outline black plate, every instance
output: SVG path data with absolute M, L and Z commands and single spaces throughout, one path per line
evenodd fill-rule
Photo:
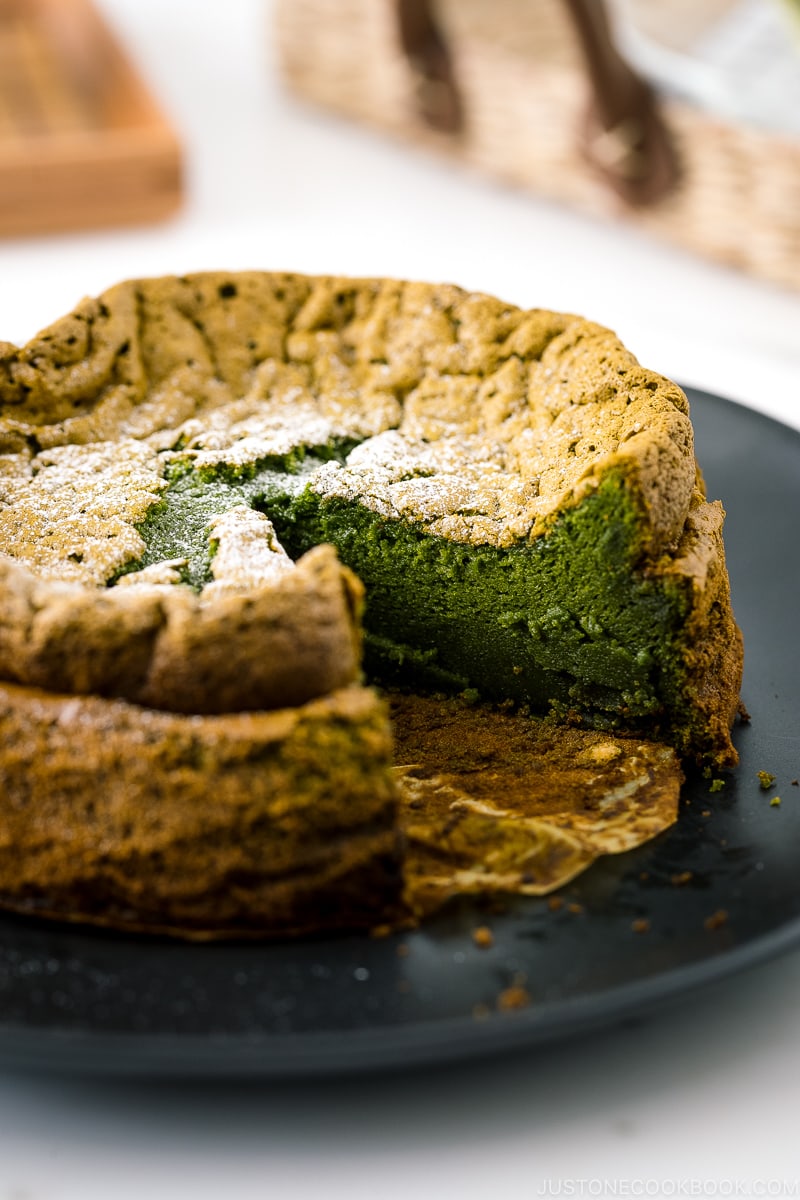
M 467 903 L 413 935 L 376 940 L 352 937 L 280 945 L 236 944 L 197 946 L 93 932 L 0 915 L 0 1063 L 117 1074 L 237 1076 L 299 1076 L 466 1058 L 540 1043 L 613 1021 L 800 943 L 800 789 L 791 782 L 800 775 L 800 434 L 715 396 L 690 392 L 698 449 L 710 495 L 722 498 L 728 510 L 726 543 L 737 617 L 745 633 L 746 655 L 744 698 L 754 720 L 736 731 L 742 764 L 716 795 L 702 777 L 686 784 L 678 825 L 641 849 L 601 861 L 566 890 L 564 907 L 552 912 L 545 900 L 514 899 L 501 914 Z M 497 997 L 510 986 L 523 986 L 531 997 L 528 1007 L 500 1012 Z M 470 936 L 479 923 L 492 926 L 494 945 L 480 950 Z M 767 793 L 758 786 L 759 769 L 777 775 L 777 785 Z M 647 918 L 650 930 L 636 933 L 631 923 Z

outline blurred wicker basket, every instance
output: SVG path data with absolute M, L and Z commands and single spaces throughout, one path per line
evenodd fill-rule
M 649 203 L 628 203 L 588 159 L 582 144 L 589 80 L 574 25 L 562 0 L 440 0 L 436 9 L 458 83 L 465 120 L 456 132 L 437 131 L 421 114 L 417 75 L 398 35 L 396 6 L 388 0 L 277 0 L 277 30 L 281 65 L 288 86 L 306 99 L 368 123 L 590 213 L 619 216 L 684 247 L 793 288 L 800 288 L 800 142 L 755 128 L 728 123 L 690 103 L 666 96 L 660 97 L 658 107 L 678 164 L 677 176 L 664 194 Z

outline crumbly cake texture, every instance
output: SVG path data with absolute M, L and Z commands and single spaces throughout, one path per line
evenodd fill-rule
M 230 509 L 247 505 L 266 514 L 291 558 L 329 541 L 366 586 L 367 661 L 376 672 L 518 701 L 595 725 L 628 727 L 671 742 L 682 753 L 724 767 L 736 761 L 728 732 L 737 707 L 742 651 L 731 611 L 718 505 L 707 504 L 697 472 L 686 398 L 677 386 L 642 367 L 610 331 L 576 317 L 511 306 L 449 286 L 257 273 L 130 281 L 81 306 L 22 349 L 0 346 L 0 450 L 5 502 L 0 512 L 2 546 L 43 579 L 103 585 L 141 569 L 177 578 L 201 592 L 213 581 L 209 520 Z M 109 497 L 107 465 L 118 453 L 128 479 Z
M 0 791 L 0 905 L 24 912 L 199 938 L 248 934 L 292 934 L 327 928 L 367 927 L 397 912 L 400 883 L 395 787 L 390 774 L 391 738 L 383 705 L 368 688 L 349 687 L 292 709 L 207 716 L 172 714 L 91 696 L 63 695 L 4 683 L 0 687 Z

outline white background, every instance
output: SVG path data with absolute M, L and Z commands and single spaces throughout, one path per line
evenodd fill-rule
M 625 1180 L 642 1194 L 695 1194 L 800 1194 L 800 952 L 703 991 L 629 1028 L 488 1064 L 361 1081 L 242 1087 L 93 1084 L 0 1072 L 0 1200 L 86 1200 L 142 1198 L 403 1197 L 534 1197 L 550 1193 L 597 1194 L 624 1194 Z M 616 227 L 580 218 L 388 143 L 295 103 L 281 92 L 273 60 L 268 5 L 260 0 L 101 0 L 104 8 L 180 130 L 187 152 L 187 202 L 179 218 L 159 227 L 97 235 L 0 242 L 0 339 L 21 342 L 87 295 L 133 275 L 254 267 L 443 279 L 498 294 L 517 304 L 578 311 L 615 328 L 644 363 L 683 381 L 722 393 L 800 427 L 800 295 L 780 291 Z

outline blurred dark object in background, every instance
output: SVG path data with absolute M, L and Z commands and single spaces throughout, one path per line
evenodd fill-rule
M 279 57 L 287 84 L 303 97 L 586 212 L 617 216 L 690 249 L 793 288 L 800 288 L 800 55 L 794 43 L 790 0 L 594 0 L 276 0 Z
M 125 54 L 88 0 L 0 0 L 0 235 L 17 235 L 145 222 L 165 218 L 178 207 L 181 197 L 181 156 L 177 138 Z

